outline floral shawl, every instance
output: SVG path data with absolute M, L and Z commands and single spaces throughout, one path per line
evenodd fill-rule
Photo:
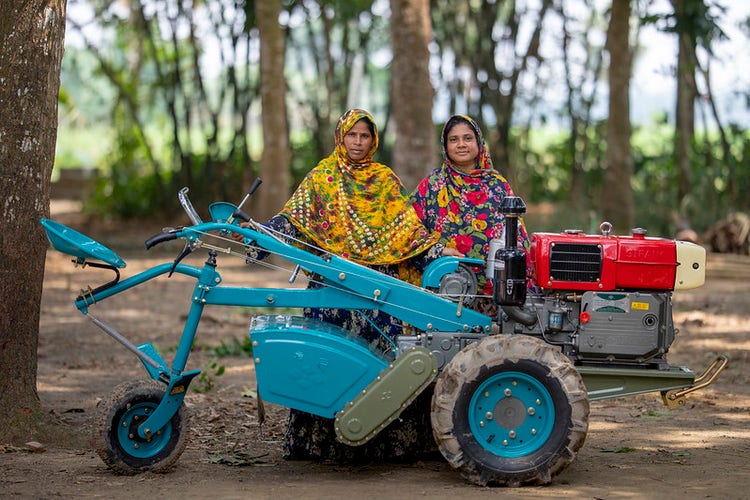
M 378 146 L 378 133 L 372 116 L 366 110 L 352 109 L 340 118 L 335 131 L 335 150 L 310 171 L 279 214 L 287 218 L 296 228 L 316 245 L 329 252 L 363 264 L 376 265 L 399 263 L 421 253 L 435 244 L 440 236 L 427 230 L 421 222 L 410 202 L 408 193 L 395 173 L 389 167 L 371 160 Z M 361 119 L 366 119 L 373 125 L 374 141 L 369 153 L 360 161 L 354 162 L 348 157 L 343 137 Z
M 504 197 L 513 195 L 512 189 L 506 179 L 493 167 L 491 158 L 478 124 L 469 116 L 461 116 L 474 131 L 479 147 L 476 170 L 470 173 L 465 173 L 453 167 L 447 154 L 446 141 L 447 130 L 443 129 L 441 140 L 443 155 L 443 163 L 421 181 L 412 195 L 413 204 L 420 218 L 428 229 L 438 231 L 441 235 L 441 241 L 448 247 L 455 248 L 468 257 L 486 259 L 488 254 L 490 240 L 494 238 L 504 238 L 504 217 L 499 211 L 500 204 Z M 492 294 L 492 283 L 487 281 L 482 270 L 476 269 L 480 294 Z M 518 242 L 519 246 L 528 252 L 529 246 L 528 234 L 521 219 Z

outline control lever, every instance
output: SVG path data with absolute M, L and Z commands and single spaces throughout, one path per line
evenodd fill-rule
M 186 241 L 185 245 L 180 253 L 175 259 L 169 271 L 168 278 L 171 277 L 175 270 L 177 265 L 188 255 L 193 251 L 193 249 L 189 241 Z
M 262 182 L 261 178 L 256 178 L 250 187 L 248 191 L 243 199 L 235 210 L 232 214 L 227 220 L 227 224 L 232 224 L 235 219 L 240 219 L 246 222 L 250 222 L 250 218 L 242 209 L 243 205 L 247 202 L 252 195 L 258 188 Z

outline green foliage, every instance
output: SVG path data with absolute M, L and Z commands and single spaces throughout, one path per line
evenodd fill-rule
M 302 133 L 294 135 L 290 142 L 292 150 L 292 159 L 290 167 L 292 175 L 292 182 L 293 186 L 297 186 L 308 172 L 321 160 L 318 153 L 314 139 L 310 134 Z
M 636 448 L 624 446 L 625 447 L 615 448 L 600 448 L 600 452 L 605 453 L 630 453 L 635 452 L 638 450 Z
M 226 357 L 247 356 L 252 356 L 253 349 L 251 340 L 249 336 L 244 336 L 242 341 L 237 340 L 237 338 L 232 338 L 231 342 L 227 343 L 223 341 L 220 342 L 220 345 L 212 348 L 213 355 L 218 358 Z
M 748 200 L 739 194 L 750 192 L 750 144 L 748 132 L 736 126 L 728 128 L 729 156 L 725 160 L 718 134 L 714 133 L 696 144 L 692 164 L 692 189 L 681 207 L 675 206 L 677 191 L 677 173 L 672 150 L 673 145 L 672 128 L 666 123 L 634 128 L 633 143 L 634 174 L 632 184 L 636 205 L 635 225 L 648 228 L 650 235 L 668 236 L 675 232 L 679 223 L 675 215 L 682 212 L 699 234 L 732 211 L 749 209 Z M 563 130 L 553 131 L 542 129 L 532 131 L 533 140 L 514 139 L 514 157 L 518 167 L 517 191 L 531 205 L 550 202 L 562 208 L 548 218 L 526 217 L 531 230 L 543 231 L 574 227 L 586 230 L 596 230 L 600 221 L 598 214 L 606 144 L 598 129 L 589 131 L 592 150 L 582 168 L 584 195 L 575 211 L 569 198 L 572 175 L 572 156 L 568 133 Z M 108 174 L 100 176 L 88 207 L 101 214 L 133 217 L 178 211 L 175 194 L 185 184 L 184 177 L 168 171 L 157 177 L 149 173 L 146 158 L 134 133 L 115 133 L 115 145 L 109 156 Z M 247 166 L 237 162 L 207 168 L 208 157 L 196 154 L 188 161 L 193 167 L 193 185 L 207 186 L 212 189 L 190 191 L 197 207 L 214 200 L 210 193 L 226 189 L 229 201 L 241 198 L 242 181 Z M 297 134 L 292 139 L 293 158 L 290 165 L 295 186 L 318 161 L 314 140 L 308 134 Z M 78 133 L 83 143 L 93 141 L 94 133 Z M 379 155 L 379 161 L 385 161 L 384 153 Z
M 536 203 L 543 201 L 556 202 L 567 201 L 567 191 L 566 187 L 570 185 L 572 160 L 567 142 L 567 136 L 561 132 L 554 133 L 541 130 L 536 144 L 525 144 L 522 149 L 518 148 L 518 170 L 519 190 L 529 202 Z
M 88 205 L 93 212 L 103 215 L 115 214 L 124 218 L 132 218 L 153 213 L 154 207 L 159 205 L 154 201 L 159 199 L 158 190 L 154 178 L 150 176 L 139 176 L 136 170 L 114 164 L 111 168 L 111 175 L 107 178 L 102 177 L 97 180 L 95 190 Z
M 727 37 L 719 23 L 727 8 L 719 2 L 710 0 L 680 2 L 683 11 L 679 12 L 672 12 L 662 15 L 647 15 L 641 20 L 645 24 L 655 24 L 662 27 L 664 31 L 688 36 L 692 43 L 711 52 L 712 44 Z
M 206 367 L 201 372 L 193 387 L 193 390 L 200 393 L 210 392 L 215 386 L 215 377 L 219 377 L 223 375 L 225 371 L 225 365 L 219 365 L 217 360 L 215 358 L 210 360 Z
M 102 174 L 89 206 L 102 214 L 133 217 L 178 211 L 175 193 L 183 186 L 191 187 L 191 197 L 197 208 L 216 200 L 238 200 L 258 169 L 263 133 L 258 127 L 259 67 L 255 48 L 260 38 L 255 26 L 255 3 L 212 0 L 170 10 L 165 4 L 133 2 L 129 10 L 115 8 L 111 2 L 91 0 L 102 36 L 81 48 L 67 47 L 63 64 L 59 147 L 58 166 L 98 166 Z M 549 89 L 547 60 L 531 61 L 537 72 L 517 75 L 535 83 L 508 96 L 519 60 L 495 57 L 498 50 L 521 54 L 511 31 L 497 29 L 525 21 L 507 5 L 485 1 L 443 6 L 432 2 L 431 10 L 437 57 L 448 57 L 434 77 L 440 98 L 449 100 L 450 111 L 482 114 L 491 107 L 495 121 L 484 124 L 488 138 L 509 123 L 508 165 L 495 164 L 504 173 L 515 174 L 514 188 L 530 205 L 551 204 L 557 207 L 542 218 L 529 213 L 527 222 L 533 231 L 575 227 L 590 231 L 598 227 L 606 159 L 605 121 L 595 121 L 589 107 L 603 103 L 595 92 L 582 92 L 586 86 L 595 87 L 600 70 L 595 57 L 570 69 L 590 71 L 590 80 L 570 80 L 570 106 L 540 105 Z M 383 4 L 369 0 L 309 2 L 284 0 L 281 21 L 287 32 L 286 67 L 292 156 L 290 168 L 295 186 L 320 159 L 331 152 L 333 123 L 350 101 L 369 108 L 381 124 L 381 147 L 376 160 L 389 164 L 391 137 L 387 137 L 390 77 L 388 17 L 379 14 Z M 674 128 L 664 121 L 635 129 L 632 139 L 634 173 L 631 183 L 636 204 L 635 225 L 646 226 L 651 235 L 672 235 L 683 216 L 700 232 L 731 211 L 747 209 L 750 180 L 748 132 L 737 125 L 699 133 L 693 146 L 691 191 L 680 206 L 676 206 L 678 174 L 673 156 Z M 721 39 L 721 10 L 716 2 L 686 2 L 688 9 L 680 18 L 673 14 L 647 19 L 666 31 L 687 31 L 702 45 Z M 210 40 L 226 46 L 218 73 L 209 76 L 198 62 Z M 592 53 L 599 48 L 584 35 L 601 28 L 592 17 L 591 24 L 571 21 L 571 42 Z M 572 115 L 576 120 L 576 133 L 539 123 L 540 116 L 558 117 L 565 127 Z M 195 28 L 191 36 L 170 30 L 179 25 Z M 204 32 L 194 20 L 202 15 L 207 25 Z M 517 118 L 512 109 L 523 109 L 528 116 Z M 84 36 L 83 26 L 72 26 L 78 36 Z M 481 34 L 500 32 L 499 41 Z
M 700 234 L 731 211 L 750 209 L 750 200 L 739 194 L 750 192 L 750 159 L 749 132 L 735 126 L 729 127 L 724 136 L 729 147 L 724 148 L 718 132 L 706 132 L 701 140 L 694 144 L 691 177 L 693 188 L 681 206 L 677 206 L 677 170 L 673 155 L 674 131 L 669 124 L 663 122 L 635 128 L 633 132 L 632 147 L 634 174 L 631 182 L 636 206 L 635 225 L 648 229 L 649 235 L 670 237 L 678 230 L 683 218 Z M 541 129 L 514 135 L 514 154 L 518 167 L 518 184 L 514 187 L 534 209 L 526 218 L 527 225 L 531 231 L 553 231 L 573 227 L 596 233 L 600 221 L 598 213 L 600 203 L 606 145 L 602 132 L 604 126 L 598 124 L 589 130 L 590 149 L 586 163 L 582 166 L 584 191 L 582 201 L 569 199 L 573 171 L 569 132 L 562 130 Z M 542 204 L 552 204 L 557 208 L 547 215 L 532 212 Z
M 252 356 L 252 344 L 249 336 L 245 336 L 241 342 L 234 337 L 230 342 L 221 341 L 218 346 L 209 347 L 205 347 L 211 354 L 211 358 L 204 368 L 196 381 L 195 388 L 196 392 L 210 392 L 215 386 L 216 378 L 222 376 L 225 372 L 225 366 L 219 363 L 219 359 L 226 357 L 235 357 L 237 356 L 248 357 Z

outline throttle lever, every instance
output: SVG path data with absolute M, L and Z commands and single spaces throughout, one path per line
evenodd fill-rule
M 234 219 L 238 218 L 246 222 L 250 222 L 250 217 L 246 213 L 241 210 L 243 206 L 262 183 L 262 179 L 258 177 L 253 182 L 245 196 L 229 218 L 227 219 L 227 223 L 232 224 Z

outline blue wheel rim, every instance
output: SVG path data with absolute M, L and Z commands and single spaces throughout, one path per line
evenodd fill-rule
M 145 402 L 133 405 L 125 411 L 117 423 L 117 435 L 120 445 L 125 452 L 134 457 L 143 459 L 155 456 L 165 449 L 170 440 L 172 432 L 172 425 L 170 421 L 161 429 L 152 435 L 149 441 L 139 437 L 136 432 L 138 423 L 146 420 L 153 412 L 158 405 L 155 403 Z
M 495 455 L 506 458 L 516 458 L 526 456 L 540 449 L 552 434 L 555 420 L 555 411 L 553 399 L 546 387 L 535 378 L 520 372 L 509 371 L 496 374 L 485 380 L 472 395 L 468 409 L 469 425 L 475 439 L 484 448 Z

